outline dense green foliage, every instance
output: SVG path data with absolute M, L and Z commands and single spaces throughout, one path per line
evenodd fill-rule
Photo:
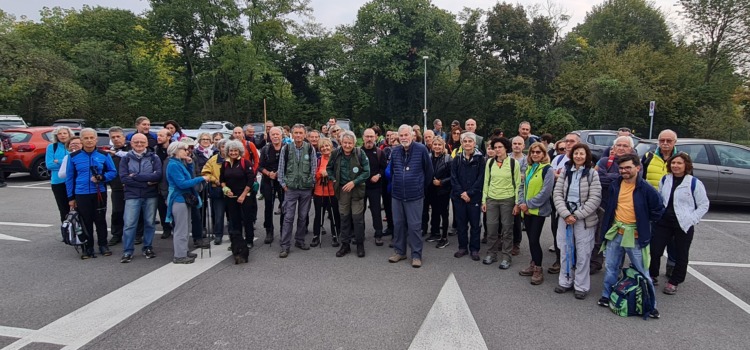
M 43 9 L 40 22 L 18 21 L 10 14 L 0 11 L 0 113 L 19 114 L 35 126 L 66 117 L 85 118 L 98 126 L 130 125 L 137 115 L 148 115 L 153 121 L 172 119 L 194 128 L 203 120 L 228 120 L 240 124 L 262 121 L 265 98 L 268 118 L 285 125 L 300 122 L 317 126 L 332 116 L 351 118 L 357 130 L 367 125 L 422 124 L 425 69 L 427 74 L 428 119 L 441 118 L 446 126 L 454 119 L 475 118 L 483 133 L 499 127 L 512 136 L 519 121 L 530 120 L 534 133 L 550 132 L 559 136 L 572 129 L 632 127 L 640 136 L 648 136 L 648 101 L 658 101 L 654 129 L 672 128 L 683 136 L 747 139 L 750 98 L 747 70 L 750 0 L 682 1 L 682 14 L 695 38 L 672 35 L 662 13 L 646 0 L 608 0 L 594 7 L 571 32 L 561 35 L 561 17 L 541 15 L 538 10 L 501 2 L 488 9 L 467 9 L 456 15 L 434 6 L 429 0 L 372 0 L 361 7 L 354 23 L 329 31 L 314 23 L 301 23 L 311 12 L 308 0 L 215 0 L 150 0 L 150 10 L 141 16 L 125 10 L 86 6 L 80 10 Z

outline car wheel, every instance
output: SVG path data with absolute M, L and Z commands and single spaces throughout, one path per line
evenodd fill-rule
M 46 166 L 45 160 L 42 158 L 35 160 L 30 170 L 30 174 L 33 179 L 38 180 L 46 180 L 50 179 L 50 175 L 49 171 Z

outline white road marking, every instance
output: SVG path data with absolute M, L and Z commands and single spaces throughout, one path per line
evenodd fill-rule
M 45 181 L 47 182 L 42 182 L 34 183 L 26 185 L 21 186 L 19 187 L 28 188 L 40 185 L 48 184 L 52 183 L 49 181 Z
M 8 346 L 2 350 L 17 350 L 33 342 L 40 342 L 64 345 L 66 350 L 78 349 L 155 301 L 221 262 L 232 254 L 224 249 L 215 249 L 215 256 L 198 259 L 192 264 L 186 265 L 168 264 L 62 317 L 36 331 L 32 331 Z M 146 263 L 145 259 L 140 261 Z
M 48 224 L 37 224 L 31 223 L 11 222 L 0 222 L 0 225 L 11 226 L 35 227 L 42 228 L 46 228 L 51 227 L 54 225 Z
M 0 233 L 0 240 L 19 241 L 23 242 L 27 242 L 30 240 L 15 237 L 3 234 Z
M 22 328 L 4 326 L 0 326 L 0 336 L 6 337 L 17 338 L 22 338 L 27 336 L 36 331 L 35 330 Z
M 712 262 L 691 261 L 688 265 L 709 266 L 731 267 L 746 268 L 750 268 L 750 264 L 734 263 Z
M 702 219 L 701 222 L 707 222 L 726 223 L 731 223 L 746 224 L 750 224 L 750 221 L 730 220 L 709 219 Z
M 17 186 L 8 186 L 5 188 L 11 188 L 28 189 L 33 189 L 50 191 L 50 188 L 42 187 L 35 187 Z
M 688 266 L 687 271 L 689 273 L 712 289 L 739 307 L 744 311 L 750 315 L 750 305 L 749 305 L 737 297 L 733 294 L 717 284 L 699 272 L 692 268 Z
M 409 350 L 426 349 L 476 349 L 487 350 L 487 346 L 457 282 L 452 272 L 446 281 L 433 305 L 410 346 Z

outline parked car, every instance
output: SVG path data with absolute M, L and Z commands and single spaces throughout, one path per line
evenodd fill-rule
M 750 147 L 735 144 L 727 142 L 704 139 L 678 139 L 676 145 L 678 151 L 689 154 L 694 165 L 693 175 L 700 179 L 704 184 L 710 201 L 717 204 L 750 205 Z M 640 157 L 657 148 L 657 140 L 643 140 L 635 147 Z
M 73 129 L 80 129 L 88 127 L 88 125 L 85 119 L 58 119 L 53 122 L 52 126 L 67 126 Z
M 580 135 L 581 142 L 585 143 L 590 148 L 594 162 L 598 161 L 602 156 L 603 152 L 609 147 L 613 146 L 614 142 L 617 137 L 617 131 L 611 130 L 579 130 L 573 131 Z M 632 136 L 635 146 L 639 143 L 641 139 L 635 136 Z
M 337 119 L 336 122 L 336 124 L 340 127 L 345 130 L 352 131 L 350 119 Z
M 198 130 L 209 132 L 227 132 L 231 134 L 235 126 L 235 125 L 230 122 L 226 121 L 207 121 L 202 123 Z
M 19 172 L 30 173 L 31 177 L 37 180 L 46 180 L 51 178 L 45 162 L 46 147 L 51 143 L 53 127 L 30 127 L 24 128 L 7 129 L 4 132 L 11 135 L 11 140 L 13 144 L 13 150 L 6 152 L 2 161 L 4 173 L 6 177 L 12 173 Z
M 0 126 L 4 126 L 5 129 L 14 128 L 24 128 L 28 127 L 28 125 L 23 118 L 17 115 L 0 115 Z

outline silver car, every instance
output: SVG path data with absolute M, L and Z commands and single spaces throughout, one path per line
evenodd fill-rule
M 704 183 L 710 202 L 718 204 L 733 204 L 750 205 L 750 148 L 745 146 L 721 141 L 702 139 L 678 139 L 676 146 L 678 151 L 689 154 L 693 162 L 693 175 Z M 635 148 L 641 157 L 647 152 L 655 150 L 657 146 L 657 140 L 641 140 Z

